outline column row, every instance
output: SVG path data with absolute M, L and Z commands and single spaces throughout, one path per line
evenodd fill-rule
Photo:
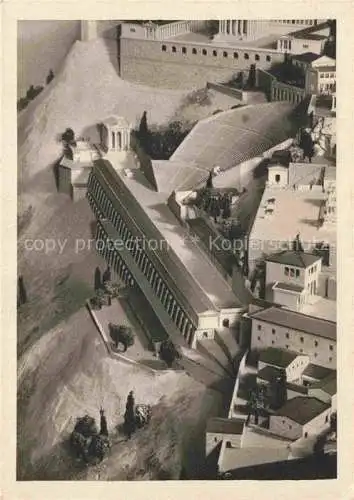
M 89 187 L 91 191 L 88 194 L 88 198 L 95 214 L 103 215 L 95 205 L 94 197 L 100 200 L 100 206 L 102 206 L 108 219 L 112 222 L 124 242 L 130 241 L 128 246 L 124 247 L 129 250 L 137 265 L 145 276 L 148 281 L 154 293 L 160 301 L 171 318 L 188 342 L 192 342 L 193 333 L 195 328 L 188 316 L 178 303 L 146 254 L 133 240 L 133 236 L 128 229 L 122 218 L 114 208 L 112 204 L 104 194 L 103 190 L 99 183 L 95 179 L 89 181 Z M 115 269 L 120 277 L 128 284 L 134 285 L 134 280 L 120 257 L 121 262 Z M 114 250 L 102 248 L 100 252 L 111 265 L 118 253 Z M 105 241 L 107 237 L 101 225 L 99 225 L 97 238 Z
M 232 35 L 236 36 L 247 35 L 248 33 L 248 21 L 246 20 L 222 20 L 224 21 L 220 21 L 219 28 L 219 32 L 223 34 Z

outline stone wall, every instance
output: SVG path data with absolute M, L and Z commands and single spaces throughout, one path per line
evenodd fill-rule
M 208 82 L 206 87 L 217 91 L 223 94 L 227 95 L 231 97 L 234 97 L 242 101 L 246 101 L 247 92 L 244 91 L 240 89 L 224 86 L 226 85 Z
M 207 82 L 219 82 L 226 81 L 237 75 L 241 71 L 248 71 L 252 63 L 261 68 L 268 69 L 273 62 L 282 62 L 284 55 L 271 50 L 253 48 L 231 48 L 227 45 L 214 45 L 207 43 L 193 43 L 189 41 L 173 40 L 158 41 L 154 40 L 142 40 L 122 37 L 120 44 L 121 70 L 121 77 L 126 80 L 152 86 L 176 89 L 194 89 L 204 87 Z

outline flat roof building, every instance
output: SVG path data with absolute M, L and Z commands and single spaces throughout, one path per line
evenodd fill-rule
M 127 176 L 118 164 L 115 169 L 107 160 L 99 160 L 95 163 L 89 183 L 88 196 L 91 205 L 98 218 L 98 239 L 116 241 L 120 243 L 120 249 L 104 247 L 103 251 L 104 255 L 125 278 L 128 283 L 140 287 L 167 332 L 176 342 L 186 340 L 189 345 L 195 347 L 198 338 L 213 338 L 215 330 L 221 327 L 224 320 L 228 318 L 230 326 L 234 325 L 244 306 L 233 293 L 230 286 L 199 247 L 190 240 L 188 233 L 168 207 L 166 193 L 156 193 L 140 170 L 132 167 L 130 171 L 132 175 Z

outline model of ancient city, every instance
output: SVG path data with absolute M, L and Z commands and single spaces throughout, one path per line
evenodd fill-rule
M 336 358 L 336 22 L 329 19 L 243 20 L 158 20 L 62 21 L 32 49 L 39 62 L 46 52 L 51 55 L 35 69 L 25 53 L 40 31 L 44 21 L 19 22 L 19 83 L 31 66 L 33 80 L 18 94 L 18 319 L 17 476 L 18 480 L 320 479 L 336 477 L 337 437 Z M 46 74 L 42 83 L 38 79 L 40 70 Z

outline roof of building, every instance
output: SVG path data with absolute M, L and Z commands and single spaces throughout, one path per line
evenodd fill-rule
M 278 289 L 284 291 L 288 291 L 293 292 L 298 294 L 304 291 L 304 287 L 297 285 L 296 285 L 292 283 L 276 282 L 274 286 L 273 285 L 273 290 L 276 289 Z
M 320 66 L 313 68 L 320 72 L 332 72 L 336 71 L 336 66 L 330 66 L 326 65 L 328 66 Z
M 329 376 L 333 376 L 333 374 L 336 371 L 319 365 L 317 365 L 310 363 L 306 368 L 303 373 L 304 376 L 307 376 L 315 379 L 320 381 L 328 377 Z
M 103 124 L 109 127 L 114 127 L 126 129 L 131 127 L 127 120 L 123 117 L 113 115 L 109 117 L 102 121 Z
M 277 254 L 270 255 L 265 259 L 269 262 L 272 262 L 295 267 L 303 268 L 307 268 L 311 266 L 316 262 L 318 262 L 321 258 L 312 254 L 303 252 L 291 251 L 286 250 Z
M 313 420 L 314 418 L 330 408 L 330 405 L 325 403 L 314 397 L 308 397 L 298 396 L 294 398 L 289 400 L 276 412 L 274 416 L 281 416 L 286 417 L 302 425 L 303 425 Z
M 256 156 L 262 155 L 266 151 L 289 138 L 294 136 L 295 132 L 292 121 L 292 113 L 295 107 L 291 104 L 282 102 L 274 102 L 257 105 L 250 105 L 235 109 L 222 112 L 202 120 L 198 122 L 169 159 L 182 167 L 175 172 L 175 180 L 169 188 L 182 191 L 194 188 L 207 180 L 211 168 L 218 166 L 224 171 Z M 194 168 L 186 169 L 186 164 L 194 164 Z
M 292 59 L 302 62 L 308 63 L 312 63 L 312 62 L 320 57 L 319 55 L 312 52 L 306 52 L 306 53 L 294 55 L 293 54 Z
M 275 379 L 281 375 L 281 370 L 273 366 L 267 365 L 258 371 L 257 376 L 257 378 L 270 382 L 274 381 Z
M 230 434 L 241 435 L 243 431 L 244 427 L 245 419 L 228 418 L 214 417 L 209 419 L 208 418 L 206 432 L 210 433 L 221 434 Z
M 264 363 L 282 368 L 288 367 L 299 355 L 298 353 L 291 351 L 283 349 L 271 347 L 268 347 L 260 352 L 259 361 Z M 256 315 L 260 313 L 255 313 Z
M 309 389 L 310 391 L 315 390 L 321 390 L 327 394 L 331 396 L 334 396 L 337 392 L 337 375 L 336 371 L 332 371 L 334 372 L 321 380 L 313 384 Z
M 311 35 L 315 34 L 322 30 L 330 27 L 328 21 L 324 21 L 324 22 L 306 27 L 302 29 L 291 32 L 289 35 L 295 36 L 295 34 L 297 38 L 302 38 L 306 36 L 307 37 Z
M 324 65 L 329 66 L 335 66 L 336 64 L 336 59 L 332 57 L 330 57 L 326 55 L 323 55 L 320 57 L 311 64 L 312 67 L 319 67 Z
M 336 232 L 336 226 L 330 227 L 319 227 L 318 223 L 319 215 L 319 205 L 326 200 L 326 193 L 322 193 L 322 189 L 303 190 L 299 189 L 294 190 L 290 184 L 289 187 L 282 189 L 276 187 L 266 186 L 249 236 L 250 246 L 260 244 L 256 241 L 265 242 L 271 242 L 270 249 L 275 247 L 274 242 L 279 242 L 278 248 L 283 248 L 294 240 L 296 234 L 300 233 L 300 238 L 303 243 L 310 243 L 316 241 L 325 241 L 330 245 L 335 247 L 337 243 Z M 275 198 L 274 210 L 272 216 L 265 216 L 264 212 L 264 208 L 269 198 Z
M 286 383 L 286 388 L 300 394 L 308 394 L 308 387 L 301 385 L 289 382 Z
M 314 40 L 318 41 L 323 40 L 327 38 L 327 36 L 318 34 L 300 34 L 294 33 L 291 35 L 295 38 L 303 40 Z
M 95 161 L 95 173 L 103 180 L 107 187 L 107 193 L 114 204 L 121 204 L 135 223 L 136 231 L 141 234 L 147 242 L 154 241 L 160 243 L 149 250 L 149 254 L 163 274 L 171 287 L 183 296 L 183 303 L 187 302 L 195 313 L 199 313 L 226 308 L 235 308 L 242 307 L 241 303 L 232 291 L 230 286 L 220 273 L 202 251 L 190 238 L 186 230 L 168 207 L 166 193 L 158 193 L 152 189 L 149 183 L 140 169 L 135 169 L 133 177 L 129 178 L 117 170 L 106 160 Z
M 253 319 L 276 325 L 317 336 L 329 339 L 335 341 L 336 339 L 336 323 L 334 322 L 309 316 L 282 308 L 273 307 L 248 315 Z

